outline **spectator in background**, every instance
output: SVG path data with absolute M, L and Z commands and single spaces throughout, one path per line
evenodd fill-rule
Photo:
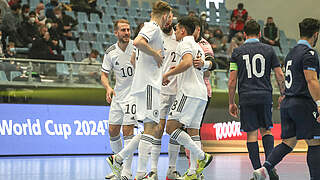
M 45 15 L 45 7 L 43 3 L 41 1 L 37 6 L 35 11 L 36 13 L 36 21 L 35 21 L 39 26 L 41 25 L 45 25 L 47 19 Z
M 7 2 L 6 0 L 0 0 L 0 24 L 1 24 L 5 15 L 9 10 L 10 12 L 10 7 Z
M 65 46 L 65 41 L 68 40 L 77 40 L 77 38 L 73 35 L 72 31 L 78 23 L 77 20 L 74 19 L 70 16 L 63 13 L 59 7 L 56 7 L 54 10 L 55 17 L 53 20 L 53 22 L 57 23 L 57 31 L 60 37 L 59 38 L 63 43 Z
M 9 6 L 12 7 L 12 5 L 19 4 L 21 3 L 21 0 L 10 0 L 8 3 Z
M 21 35 L 21 40 L 25 48 L 26 47 L 31 47 L 32 42 L 39 36 L 39 28 L 37 24 L 35 23 L 36 19 L 36 13 L 33 11 L 32 10 L 29 14 L 28 19 L 25 19 L 22 23 L 20 29 L 19 27 L 19 32 Z
M 55 47 L 57 46 L 56 41 L 52 40 L 50 37 L 50 35 L 46 26 L 41 26 L 39 32 L 40 30 L 40 36 L 33 41 L 32 46 L 30 49 L 29 54 L 29 58 L 34 59 L 38 59 L 57 60 L 64 60 L 64 56 L 60 54 L 55 54 L 54 51 Z
M 201 29 L 200 36 L 203 37 L 204 31 L 208 29 L 209 27 L 208 23 L 206 22 L 207 16 L 206 12 L 202 11 L 204 12 L 201 12 L 200 17 L 200 23 Z
M 45 5 L 45 14 L 47 18 L 49 18 L 53 19 L 55 17 L 54 14 L 54 8 L 59 6 L 59 4 L 58 0 L 50 0 L 50 1 L 49 3 Z
M 77 11 L 85 12 L 89 14 L 90 13 L 95 13 L 99 14 L 100 18 L 102 18 L 102 12 L 98 10 L 97 11 L 96 4 L 96 0 L 89 0 L 91 1 L 85 0 L 70 0 L 70 4 L 72 5 L 72 10 Z
M 237 32 L 239 33 L 236 33 L 234 37 L 232 39 L 228 50 L 227 51 L 227 55 L 230 56 L 231 56 L 234 49 L 238 47 L 244 43 L 244 34 L 241 32 Z
M 90 65 L 80 65 L 79 71 L 80 77 L 80 83 L 89 83 L 94 84 L 100 82 L 100 66 L 92 65 L 90 64 L 100 63 L 96 58 L 98 57 L 99 53 L 97 50 L 93 49 L 90 54 L 89 57 L 82 60 L 83 63 L 87 63 Z
M 15 42 L 16 46 L 17 46 L 21 47 L 22 45 L 20 41 L 20 36 L 18 32 L 18 29 L 21 24 L 22 20 L 21 15 L 21 5 L 19 4 L 15 4 L 11 6 L 11 11 L 8 11 L 5 15 L 3 19 L 3 21 L 1 25 L 2 34 L 2 38 L 1 40 L 3 45 L 4 51 L 6 47 L 6 39 L 9 35 L 9 41 Z
M 21 11 L 22 17 L 22 21 L 24 21 L 29 18 L 30 6 L 28 4 L 24 4 L 22 7 L 22 13 Z
M 7 47 L 6 50 L 5 55 L 4 53 L 5 58 L 15 58 L 16 57 L 15 54 L 16 54 L 15 51 L 15 46 L 14 42 L 9 42 Z
M 189 11 L 188 14 L 188 16 L 192 17 L 196 17 L 196 15 L 195 11 Z
M 229 36 L 228 42 L 230 42 L 230 41 L 234 35 L 238 32 L 242 32 L 246 21 L 248 16 L 248 13 L 246 9 L 244 9 L 244 7 L 243 3 L 239 3 L 238 6 L 238 8 L 233 10 L 231 16 L 231 20 Z
M 274 22 L 272 17 L 268 17 L 267 20 L 267 22 L 264 28 L 264 32 L 262 40 L 265 43 L 274 46 L 279 46 L 280 48 L 279 37 L 279 31 L 277 27 Z
M 226 50 L 227 39 L 224 35 L 221 29 L 217 28 L 219 29 L 215 29 L 213 33 L 213 38 L 210 38 L 209 41 L 214 52 L 215 53 L 224 53 Z

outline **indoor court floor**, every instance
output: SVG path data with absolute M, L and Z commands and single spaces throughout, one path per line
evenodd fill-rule
M 0 180 L 103 180 L 105 175 L 111 172 L 108 166 L 104 156 L 31 156 L 27 157 L 0 157 Z M 214 160 L 204 172 L 206 180 L 246 180 L 250 179 L 252 172 L 252 167 L 247 154 L 245 152 L 240 154 L 214 154 Z M 309 175 L 306 163 L 306 153 L 295 153 L 287 156 L 277 167 L 281 180 L 309 180 Z M 159 162 L 159 180 L 165 180 L 168 161 L 167 155 L 161 155 Z M 188 162 L 185 156 L 180 156 L 177 163 L 177 169 L 182 175 L 188 167 Z M 132 167 L 137 167 L 137 156 L 135 156 Z M 264 155 L 261 153 L 261 159 L 264 160 Z M 135 173 L 135 168 L 133 168 Z

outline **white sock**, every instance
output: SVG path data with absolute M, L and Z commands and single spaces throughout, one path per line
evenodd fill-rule
M 155 137 L 152 145 L 151 154 L 151 171 L 156 172 L 157 172 L 158 162 L 161 151 L 161 139 L 157 139 Z
M 176 163 L 178 156 L 180 148 L 180 144 L 177 141 L 170 138 L 168 148 L 169 164 L 169 168 L 174 168 L 175 171 L 176 169 Z
M 139 135 L 134 136 L 131 140 L 129 144 L 124 148 L 116 155 L 116 159 L 118 162 L 122 162 L 124 159 L 125 158 L 129 156 L 135 152 L 135 151 L 138 147 L 140 141 L 141 135 L 142 134 L 137 134 Z
M 151 135 L 146 134 L 142 134 L 138 149 L 138 164 L 137 173 L 136 173 L 138 178 L 143 177 L 144 175 L 147 171 L 147 166 L 149 159 L 149 154 L 151 151 L 153 139 L 153 136 Z
M 132 175 L 131 166 L 132 165 L 133 153 L 128 156 L 127 157 L 124 162 L 123 167 L 123 172 L 122 170 L 123 175 L 127 176 Z M 124 147 L 126 147 L 131 143 L 129 142 L 133 139 L 134 135 L 130 135 L 132 136 L 124 136 Z
M 188 175 L 191 175 L 196 173 L 197 165 L 197 155 L 191 152 L 190 153 L 190 166 L 189 170 Z M 196 135 L 198 136 L 192 136 L 191 138 L 195 143 L 197 146 L 201 148 L 201 145 L 200 136 Z
M 114 137 L 110 137 L 110 144 L 112 151 L 116 154 L 120 152 L 122 148 L 122 141 L 120 137 L 120 133 L 119 135 Z
M 184 146 L 185 148 L 189 149 L 191 153 L 193 153 L 197 155 L 197 159 L 203 159 L 205 158 L 205 154 L 201 149 L 201 148 L 197 146 L 197 145 L 191 138 L 187 133 L 180 129 L 176 129 L 171 135 L 171 138 L 177 141 L 179 144 Z

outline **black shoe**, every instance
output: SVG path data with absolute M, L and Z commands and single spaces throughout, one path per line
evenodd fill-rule
M 279 176 L 276 172 L 276 169 L 275 168 L 273 169 L 269 172 L 269 176 L 270 180 L 279 180 Z

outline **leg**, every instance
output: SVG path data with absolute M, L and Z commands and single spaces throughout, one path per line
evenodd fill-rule
M 161 140 L 164 130 L 166 120 L 164 119 L 160 119 L 160 123 L 157 125 L 156 126 L 154 130 L 155 130 L 154 135 L 154 141 L 152 145 L 151 156 L 151 171 L 155 173 L 157 172 L 158 161 L 161 151 Z
M 260 133 L 262 137 L 262 140 L 265 153 L 265 158 L 266 160 L 272 151 L 274 147 L 274 138 L 271 132 L 271 130 L 268 130 L 264 128 L 260 128 Z
M 308 144 L 307 160 L 308 168 L 309 166 L 310 178 L 312 180 L 316 180 L 320 179 L 320 160 L 319 162 L 320 156 L 320 139 L 313 139 L 311 140 L 306 140 L 307 145 Z
M 188 128 L 187 130 L 188 134 L 192 137 L 191 138 L 197 146 L 201 148 L 201 143 L 199 133 L 199 129 Z M 190 153 L 190 165 L 188 173 L 189 177 L 190 176 L 194 174 L 196 174 L 197 164 L 197 158 L 196 160 L 197 155 L 191 152 Z
M 249 157 L 251 161 L 253 168 L 256 169 L 261 168 L 261 164 L 260 160 L 259 151 L 258 138 L 258 131 L 256 130 L 248 132 L 247 133 L 247 150 L 248 148 Z
M 115 125 L 109 124 L 109 128 L 110 142 L 111 147 L 112 151 L 116 154 L 120 152 L 122 148 L 122 142 L 120 136 L 120 131 L 121 125 Z
M 134 132 L 134 125 L 125 125 L 121 127 L 123 128 L 122 129 L 124 138 L 124 148 L 125 148 L 129 145 L 131 141 L 134 136 L 133 134 Z M 131 168 L 133 156 L 133 153 L 131 153 L 126 159 L 124 162 L 123 167 L 122 176 L 124 176 L 128 178 L 131 178 L 132 176 Z

